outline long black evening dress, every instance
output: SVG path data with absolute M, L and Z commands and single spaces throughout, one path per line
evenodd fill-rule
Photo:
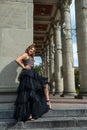
M 23 69 L 19 76 L 19 82 L 20 80 L 17 92 L 18 94 L 15 102 L 15 106 L 14 117 L 17 121 L 26 121 L 28 119 L 29 115 L 32 115 L 32 118 L 36 119 L 40 117 L 45 113 L 48 112 L 49 108 L 49 106 L 47 105 L 45 96 L 44 91 L 44 85 L 48 83 L 48 79 L 39 75 L 34 69 L 32 66 L 31 69 L 29 70 Z M 25 60 L 23 61 L 24 65 L 28 65 L 29 63 L 29 65 L 33 66 L 33 63 L 32 58 L 27 59 L 29 60 Z

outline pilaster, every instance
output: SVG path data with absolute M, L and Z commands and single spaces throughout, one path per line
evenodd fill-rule
M 1 110 L 1 105 L 4 110 L 5 109 L 12 109 L 15 107 L 13 106 L 16 95 L 16 91 L 18 86 L 18 76 L 21 70 L 21 69 L 15 62 L 15 58 L 16 60 L 17 56 L 23 53 L 29 44 L 33 43 L 33 1 L 29 3 L 18 2 L 15 0 L 13 3 L 13 0 L 0 0 L 0 61 L 1 59 L 0 66 L 0 97 L 2 101 L 0 108 Z M 6 101 L 2 99 L 7 98 L 8 102 Z M 4 104 L 6 104 L 6 107 L 4 107 L 3 108 Z M 14 99 L 12 102 L 11 99 Z M 7 104 L 5 103 L 7 102 Z M 11 104 L 13 105 L 10 105 Z

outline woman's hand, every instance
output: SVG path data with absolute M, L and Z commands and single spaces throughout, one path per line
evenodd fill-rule
M 24 69 L 30 70 L 31 68 L 32 67 L 28 65 L 24 67 L 26 68 Z

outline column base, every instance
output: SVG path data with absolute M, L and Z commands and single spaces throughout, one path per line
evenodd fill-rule
M 53 92 L 55 91 L 49 93 L 53 95 L 53 96 L 58 95 L 60 96 L 62 93 L 63 92 Z
M 55 92 L 50 91 L 49 94 L 53 95 L 54 96 L 55 96 Z
M 87 92 L 81 92 L 76 96 L 74 97 L 77 99 L 82 99 L 87 98 Z
M 63 92 L 60 96 L 60 97 L 71 96 L 76 96 L 76 93 L 74 92 Z
M 63 93 L 61 92 L 55 92 L 55 94 L 60 95 Z

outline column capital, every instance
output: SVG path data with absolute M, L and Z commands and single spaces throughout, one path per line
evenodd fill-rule
M 57 20 L 53 19 L 52 18 L 50 25 L 53 29 L 55 25 L 57 27 L 60 25 L 61 21 L 62 20 L 56 19 Z
M 47 36 L 48 44 L 49 44 L 53 35 L 53 33 L 51 33 Z
M 61 4 L 65 6 L 69 6 L 72 2 L 72 0 L 62 0 L 61 3 Z
M 54 30 L 57 31 L 61 31 L 61 26 L 59 25 L 54 24 Z
M 72 0 L 62 0 L 61 3 L 62 10 L 63 9 L 68 11 L 71 3 L 72 3 Z

